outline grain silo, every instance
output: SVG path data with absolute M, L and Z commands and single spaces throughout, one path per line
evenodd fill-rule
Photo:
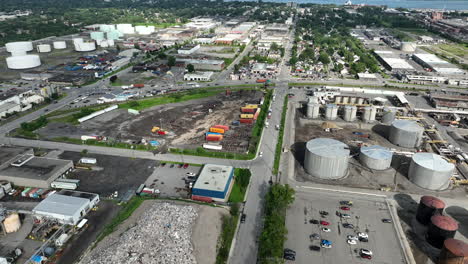
M 17 213 L 13 213 L 6 217 L 4 221 L 3 222 L 4 229 L 6 233 L 12 233 L 16 232 L 20 229 L 21 225 L 21 222 L 18 214 Z
M 384 108 L 383 110 L 382 119 L 381 117 L 381 122 L 385 124 L 389 124 L 393 122 L 395 120 L 396 112 L 394 109 L 388 108 Z
M 349 102 L 351 104 L 356 104 L 356 102 L 357 98 L 353 96 L 354 97 L 350 97 Z
M 375 121 L 377 110 L 378 109 L 374 106 L 365 106 L 364 109 L 362 117 L 362 121 L 369 123 Z
M 468 244 L 458 239 L 449 238 L 444 241 L 442 250 L 439 257 L 439 264 L 464 264 L 468 263 Z
M 54 42 L 53 43 L 53 48 L 56 49 L 66 49 L 67 46 L 65 41 L 56 41 Z
M 328 104 L 326 105 L 325 118 L 328 120 L 336 120 L 338 111 L 338 106 L 334 104 Z
M 445 207 L 445 203 L 442 200 L 432 196 L 422 196 L 419 203 L 416 215 L 416 220 L 420 223 L 424 225 L 427 225 L 430 221 L 431 217 L 434 215 L 440 215 L 442 214 Z
M 320 117 L 319 116 L 320 105 L 316 103 L 308 103 L 307 106 L 307 118 L 311 118 L 315 119 Z
M 360 105 L 364 104 L 364 98 L 360 97 L 358 98 L 357 99 L 357 104 Z
M 420 146 L 422 142 L 424 128 L 420 126 L 417 122 L 409 120 L 395 120 L 391 125 L 389 137 L 389 141 L 398 146 L 402 147 L 411 148 L 415 148 Z
M 357 108 L 356 106 L 346 105 L 344 108 L 344 110 L 343 119 L 348 122 L 351 122 L 356 120 Z
M 334 101 L 336 104 L 342 103 L 341 102 L 342 97 L 340 96 L 335 96 Z
M 393 153 L 388 149 L 384 147 L 376 145 L 372 145 L 374 146 L 361 147 L 360 152 L 359 158 L 361 163 L 365 166 L 371 169 L 376 170 L 385 170 L 389 168 L 391 164 L 392 160 Z
M 349 97 L 347 96 L 343 96 L 342 99 L 342 103 L 344 104 L 348 104 L 349 102 Z
M 440 156 L 432 153 L 417 153 L 413 155 L 410 165 L 408 175 L 411 182 L 412 182 L 420 187 L 431 190 L 443 190 L 448 188 L 450 183 L 450 179 L 453 173 L 455 166 L 451 163 L 444 159 Z
M 313 176 L 324 179 L 338 179 L 343 177 L 347 174 L 350 151 L 347 145 L 337 140 L 326 138 L 317 138 L 306 143 L 304 166 L 307 173 Z
M 428 243 L 437 248 L 442 248 L 444 241 L 449 238 L 454 238 L 455 234 L 458 229 L 458 223 L 452 218 L 448 216 L 440 215 L 433 215 L 431 219 L 427 232 L 426 238 Z

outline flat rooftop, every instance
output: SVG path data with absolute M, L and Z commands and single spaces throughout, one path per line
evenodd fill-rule
M 58 171 L 64 167 L 69 166 L 73 166 L 73 162 L 69 160 L 52 159 L 48 158 L 34 157 L 28 161 L 21 166 L 17 167 L 15 166 L 9 165 L 0 170 L 0 177 L 5 176 L 21 178 L 39 180 L 48 180 L 51 176 L 55 175 Z M 16 157 L 20 158 L 21 154 Z
M 39 203 L 33 210 L 34 213 L 42 213 L 62 215 L 69 216 L 74 216 L 78 210 L 80 211 L 89 204 L 89 200 L 85 198 L 75 197 L 54 193 Z
M 210 164 L 206 164 L 201 171 L 197 180 L 193 188 L 198 189 L 208 190 L 220 192 L 224 191 L 227 183 L 234 169 L 232 166 L 227 166 Z

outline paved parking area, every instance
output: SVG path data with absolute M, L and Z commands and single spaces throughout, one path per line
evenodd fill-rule
M 145 183 L 149 187 L 160 190 L 160 197 L 188 198 L 188 189 L 183 178 L 187 177 L 185 173 L 191 172 L 197 175 L 200 171 L 201 167 L 190 165 L 186 169 L 182 168 L 179 168 L 179 164 L 174 164 L 168 163 L 164 166 L 160 166 L 155 168 L 154 172 L 149 176 Z
M 297 253 L 295 262 L 289 261 L 289 263 L 327 263 L 331 264 L 344 263 L 406 263 L 394 225 L 383 223 L 382 218 L 392 218 L 384 198 L 347 194 L 312 190 L 297 192 L 294 204 L 288 209 L 286 222 L 288 233 L 285 248 L 294 249 Z M 319 251 L 313 251 L 309 249 L 310 244 L 320 246 L 320 240 L 311 241 L 309 236 L 314 233 L 319 234 L 321 238 L 332 241 L 332 249 L 323 248 Z M 349 235 L 356 235 L 358 232 L 366 232 L 369 237 L 369 242 L 359 242 L 355 245 L 348 245 L 345 238 Z M 309 223 L 310 219 L 329 221 L 331 232 L 325 232 L 321 231 L 322 226 Z M 359 248 L 370 249 L 373 253 L 372 261 L 359 257 Z M 339 200 L 351 200 L 354 204 L 349 211 L 340 210 Z M 336 215 L 336 211 L 352 215 L 350 219 L 341 219 Z M 354 229 L 344 229 L 342 223 L 350 223 L 354 225 Z M 322 218 L 318 212 L 327 211 L 329 215 Z

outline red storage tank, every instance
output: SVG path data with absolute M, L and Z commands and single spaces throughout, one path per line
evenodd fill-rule
M 215 128 L 219 128 L 224 130 L 225 131 L 229 131 L 229 126 L 223 125 L 216 125 L 211 127 Z
M 432 196 L 422 196 L 417 210 L 416 217 L 417 221 L 422 224 L 426 225 L 429 223 L 432 216 L 437 214 L 441 215 L 442 214 L 445 207 L 445 203 L 440 199 Z
M 439 264 L 468 264 L 468 244 L 460 240 L 449 238 L 444 241 L 443 248 L 440 254 L 439 259 Z
M 437 248 L 442 248 L 443 244 L 446 239 L 454 237 L 458 228 L 458 223 L 452 218 L 448 216 L 439 215 L 435 215 L 431 217 L 431 221 L 429 225 L 426 238 L 428 243 Z
M 211 135 L 207 135 L 206 138 L 207 141 L 220 141 L 224 138 L 223 137 L 222 135 L 217 135 L 209 134 Z
M 252 119 L 239 119 L 239 122 L 242 123 L 253 124 L 254 120 Z
M 212 198 L 203 196 L 193 195 L 192 196 L 192 200 L 200 201 L 210 203 L 213 201 Z

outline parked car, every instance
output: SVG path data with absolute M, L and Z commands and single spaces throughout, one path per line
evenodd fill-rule
M 284 254 L 287 254 L 296 255 L 296 252 L 294 250 L 287 248 L 284 249 Z
M 361 248 L 359 252 L 360 254 L 371 255 L 371 256 L 373 255 L 372 251 L 367 249 Z
M 347 206 L 352 206 L 353 204 L 353 202 L 351 201 L 340 201 L 340 205 Z
M 350 209 L 350 207 L 345 206 L 341 206 L 340 209 L 342 210 L 349 211 Z
M 381 222 L 386 223 L 390 223 L 394 222 L 390 219 L 385 218 L 381 220 L 383 221 Z
M 187 169 L 189 166 L 188 162 L 187 164 L 186 162 L 183 166 L 184 169 Z
M 320 251 L 321 248 L 320 247 L 315 245 L 311 245 L 310 247 L 309 245 L 309 249 L 312 251 Z
M 324 248 L 332 248 L 332 242 L 328 240 L 325 240 L 325 239 L 321 241 L 321 247 Z
M 351 245 L 356 245 L 357 244 L 356 240 L 351 240 L 349 239 L 348 238 L 347 243 Z
M 330 223 L 326 221 L 320 221 L 320 224 L 326 226 L 330 225 Z
M 183 164 L 178 164 L 178 168 L 182 168 L 183 166 Z
M 356 234 L 358 235 L 357 236 L 361 238 L 361 237 L 364 238 L 368 238 L 368 234 L 366 233 L 360 232 Z
M 323 216 L 325 216 L 329 214 L 327 211 L 319 211 L 319 213 Z
M 165 167 L 166 163 L 161 163 L 160 165 L 161 167 Z
M 284 254 L 284 259 L 292 261 L 295 261 L 295 255 L 288 254 Z
M 354 225 L 348 223 L 344 223 L 342 224 L 344 228 L 346 228 L 350 229 L 354 228 Z
M 323 232 L 330 232 L 332 231 L 328 228 L 324 227 L 321 229 Z
M 372 256 L 371 255 L 361 254 L 360 253 L 360 257 L 363 258 L 371 260 L 372 258 Z
M 315 233 L 310 235 L 310 240 L 319 240 L 320 238 L 319 234 Z
M 348 235 L 347 238 L 349 240 L 358 240 L 358 237 L 354 235 Z
M 308 223 L 313 224 L 319 224 L 319 221 L 314 219 L 312 219 L 308 221 L 310 222 Z
M 196 175 L 196 174 L 192 172 L 188 172 L 187 171 L 186 176 L 192 177 Z
M 241 223 L 244 223 L 246 218 L 246 214 L 243 213 L 241 216 L 241 220 L 240 218 Z
M 174 168 L 175 166 L 175 164 L 171 164 L 170 167 L 170 168 Z
M 351 215 L 347 214 L 341 214 L 340 217 L 346 219 L 347 219 L 351 218 Z

